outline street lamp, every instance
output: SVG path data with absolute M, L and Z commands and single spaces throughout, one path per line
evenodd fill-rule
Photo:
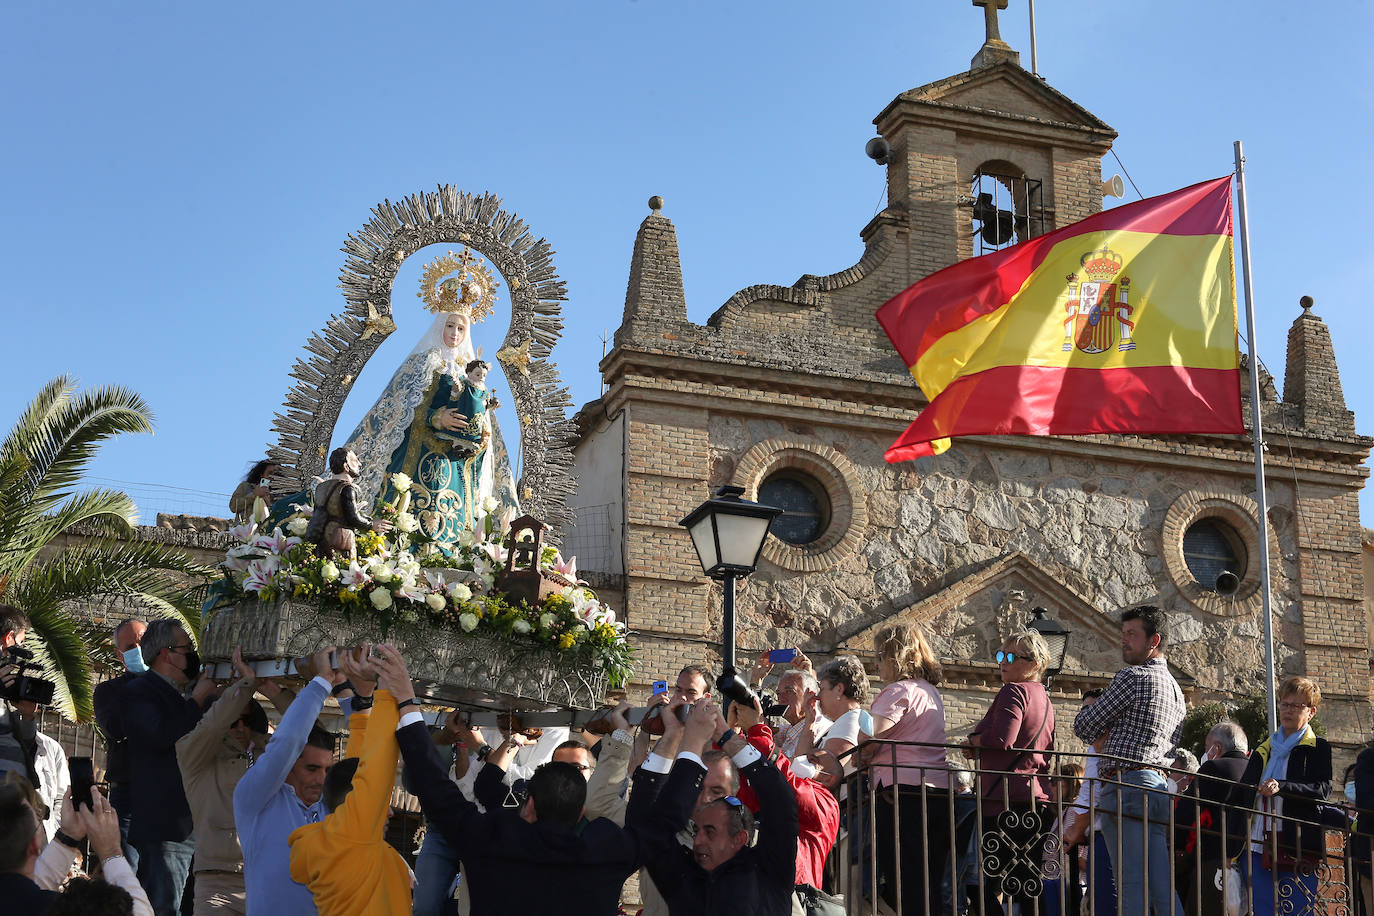
M 1057 621 L 1046 617 L 1047 611 L 1042 607 L 1032 608 L 1033 617 L 1028 626 L 1039 633 L 1049 646 L 1050 663 L 1046 670 L 1046 682 L 1062 671 L 1067 652 L 1067 648 L 1071 632 Z
M 750 694 L 748 686 L 736 673 L 735 616 L 735 578 L 750 575 L 755 569 L 772 520 L 782 513 L 781 509 L 742 499 L 743 487 L 723 486 L 709 499 L 690 513 L 680 524 L 688 530 L 705 575 L 723 582 L 723 669 L 716 686 L 723 696 L 748 704 Z

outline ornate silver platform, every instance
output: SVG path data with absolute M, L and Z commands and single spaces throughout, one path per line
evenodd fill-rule
M 247 661 L 287 659 L 308 655 L 327 645 L 345 646 L 388 641 L 401 648 L 419 693 L 442 703 L 499 711 L 588 710 L 599 707 L 610 684 L 607 675 L 590 664 L 523 640 L 469 635 L 425 624 L 398 624 L 384 635 L 377 621 L 361 610 L 350 617 L 338 611 L 323 611 L 315 605 L 282 599 L 275 602 L 245 601 L 218 610 L 203 633 L 200 650 L 207 662 L 227 662 L 238 645 Z

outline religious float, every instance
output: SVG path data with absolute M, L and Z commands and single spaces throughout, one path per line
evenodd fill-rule
M 575 560 L 560 555 L 557 526 L 572 520 L 567 501 L 572 492 L 570 399 L 549 356 L 562 328 L 559 304 L 566 292 L 554 269 L 551 248 L 489 194 L 471 195 L 443 185 L 435 192 L 381 203 L 361 231 L 349 237 L 341 286 L 349 307 L 309 341 L 290 374 L 297 380 L 275 422 L 273 505 L 258 501 L 252 516 L 230 531 L 235 539 L 208 607 L 201 652 L 209 662 L 226 663 L 236 646 L 263 671 L 288 671 L 289 660 L 327 646 L 389 641 L 398 645 L 423 692 L 437 703 L 495 710 L 565 712 L 591 709 L 630 676 L 631 655 L 623 623 L 576 576 Z M 401 262 L 422 247 L 444 243 L 463 246 L 425 265 L 419 296 L 435 318 L 342 448 L 329 448 L 342 403 L 367 360 L 392 331 L 391 289 Z M 485 379 L 489 364 L 477 358 L 469 331 L 493 312 L 500 275 L 508 289 L 512 319 L 497 355 L 519 418 L 521 477 L 516 482 Z

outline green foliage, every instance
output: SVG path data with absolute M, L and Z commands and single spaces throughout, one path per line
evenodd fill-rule
M 212 572 L 176 551 L 157 544 L 119 540 L 131 533 L 138 513 L 128 495 L 110 489 L 74 492 L 101 443 L 123 433 L 152 432 L 153 414 L 139 395 L 121 387 L 100 387 L 77 393 L 73 379 L 61 376 L 44 385 L 0 445 L 0 601 L 20 607 L 33 623 L 26 647 L 33 649 L 46 677 L 56 682 L 55 705 L 64 716 L 86 722 L 92 718 L 92 656 L 97 653 L 114 662 L 108 634 L 85 625 L 67 610 L 71 605 L 119 598 L 132 611 L 148 617 L 176 617 L 192 634 L 199 634 L 200 618 L 196 590 Z M 57 539 L 76 532 L 89 538 L 83 545 L 54 550 Z
M 1241 726 L 1252 749 L 1268 737 L 1267 695 L 1262 690 L 1245 695 L 1233 703 L 1210 703 L 1191 708 L 1185 716 L 1181 746 L 1194 752 L 1200 759 L 1205 750 L 1206 736 L 1217 722 L 1229 718 Z M 1319 736 L 1325 737 L 1326 730 L 1317 713 L 1310 722 L 1313 731 Z

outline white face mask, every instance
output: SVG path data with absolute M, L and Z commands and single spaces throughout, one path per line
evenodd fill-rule
M 1353 781 L 1345 783 L 1344 791 L 1345 797 L 1350 803 L 1354 804 L 1356 800 L 1356 785 Z
M 1178 794 L 1179 790 L 1179 786 L 1177 781 L 1173 777 L 1169 777 L 1166 781 L 1168 791 L 1172 794 Z
M 1204 760 L 1213 760 L 1220 756 L 1217 752 L 1218 745 L 1209 745 L 1204 756 Z

